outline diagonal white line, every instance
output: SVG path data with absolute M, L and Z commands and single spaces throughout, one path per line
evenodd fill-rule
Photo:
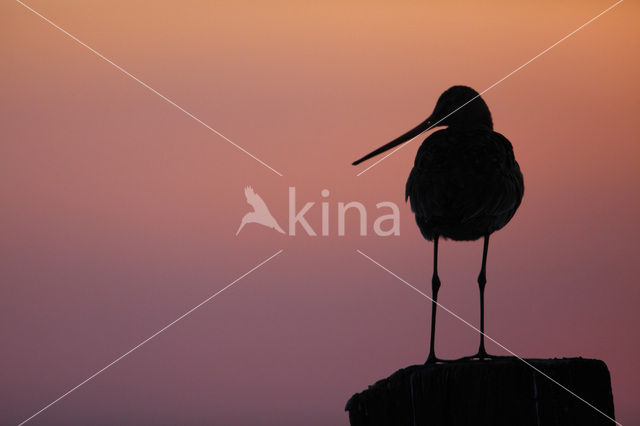
M 550 46 L 494 83 L 477 95 L 435 123 L 425 130 L 425 132 L 430 130 L 435 127 L 441 122 L 493 88 L 537 59 L 594 21 L 624 1 L 625 0 L 619 0 L 601 12 Z M 418 135 L 417 136 L 409 140 L 393 150 L 357 174 L 356 176 L 360 176 L 381 162 L 413 141 Z
M 605 413 L 554 379 L 549 376 L 515 353 L 485 333 L 482 332 L 476 327 L 443 305 L 435 301 L 425 293 L 421 291 L 411 284 L 387 268 L 358 249 L 356 251 L 364 257 L 409 287 L 417 292 L 424 297 L 433 302 L 440 308 L 444 310 L 474 330 L 488 339 L 543 376 L 569 393 L 613 422 L 617 425 L 622 426 L 621 424 Z
M 210 296 L 200 303 L 193 307 L 183 314 L 129 350 L 84 380 L 32 415 L 28 418 L 21 422 L 18 426 L 23 425 L 31 420 L 73 392 L 124 358 L 144 345 L 157 336 L 162 333 L 181 320 L 186 317 L 211 300 L 265 264 L 284 251 L 281 249 L 246 272 L 237 278 L 220 290 Z
M 126 75 L 176 108 L 203 126 L 231 144 L 238 149 L 278 175 L 283 176 L 281 173 L 224 135 L 191 113 L 138 78 L 79 39 L 44 16 L 20 0 L 15 0 L 20 4 L 69 37 L 102 59 L 107 62 Z

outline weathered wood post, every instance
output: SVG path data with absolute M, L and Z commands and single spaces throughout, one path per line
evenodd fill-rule
M 462 426 L 472 425 L 513 426 L 611 426 L 614 422 L 542 375 L 515 357 L 482 361 L 456 361 L 448 363 L 413 366 L 400 370 L 352 397 L 346 406 L 352 426 L 392 425 L 397 426 Z M 609 371 L 604 361 L 579 358 L 558 359 L 527 359 L 526 361 L 612 418 L 614 410 Z

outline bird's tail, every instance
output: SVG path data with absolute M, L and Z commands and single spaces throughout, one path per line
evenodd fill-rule
M 243 219 L 235 235 L 237 236 L 240 232 L 243 227 L 244 227 L 245 223 L 246 223 L 244 219 Z
M 285 234 L 285 231 L 281 228 L 277 222 L 275 222 L 274 227 L 274 229 L 278 231 L 279 233 L 284 234 Z

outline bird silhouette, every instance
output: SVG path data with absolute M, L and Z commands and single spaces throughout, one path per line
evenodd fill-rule
M 515 159 L 512 146 L 508 139 L 493 130 L 493 122 L 488 106 L 476 91 L 467 86 L 453 86 L 444 92 L 439 98 L 432 114 L 423 122 L 411 130 L 353 163 L 355 165 L 412 139 L 436 126 L 448 126 L 427 137 L 419 148 L 406 185 L 405 196 L 409 201 L 418 226 L 424 238 L 434 243 L 432 286 L 432 303 L 430 345 L 427 363 L 442 361 L 436 357 L 434 347 L 437 303 L 437 296 L 441 283 L 437 270 L 438 242 L 440 238 L 462 241 L 469 241 L 484 238 L 482 262 L 478 280 L 480 299 L 480 343 L 478 353 L 464 359 L 490 359 L 495 357 L 487 354 L 484 343 L 484 291 L 486 283 L 486 263 L 490 235 L 505 226 L 514 215 L 521 203 L 524 192 L 523 176 Z
M 253 211 L 245 214 L 237 231 L 236 236 L 240 233 L 241 229 L 248 223 L 257 223 L 270 228 L 274 229 L 283 234 L 285 233 L 270 212 L 267 206 L 261 197 L 256 193 L 254 191 L 252 187 L 248 186 L 244 190 L 247 203 L 253 207 Z

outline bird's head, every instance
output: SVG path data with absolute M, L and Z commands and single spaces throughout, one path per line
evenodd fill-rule
M 440 126 L 447 126 L 456 128 L 484 126 L 490 129 L 493 129 L 492 119 L 488 106 L 475 90 L 466 86 L 453 86 L 441 94 L 432 113 L 427 119 L 411 130 L 353 163 L 355 165 L 391 149 L 398 145 L 408 141 L 432 128 Z
M 486 103 L 474 89 L 466 86 L 453 86 L 441 94 L 431 115 L 428 120 L 433 123 L 433 127 L 438 126 L 458 126 L 462 127 L 479 126 L 485 126 L 492 130 L 493 127 L 492 118 L 488 107 Z

